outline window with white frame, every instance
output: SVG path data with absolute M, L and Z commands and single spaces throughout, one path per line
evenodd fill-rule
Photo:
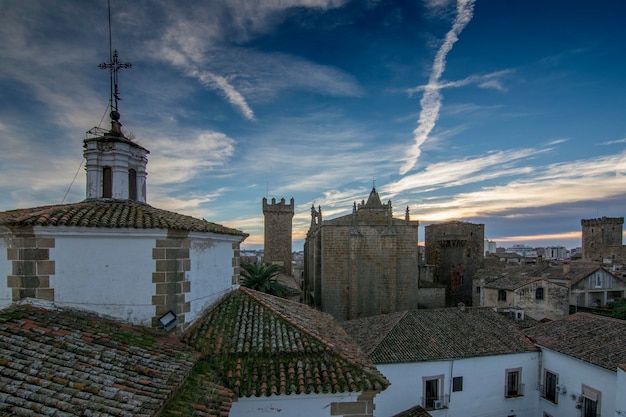
M 507 369 L 505 372 L 505 397 L 515 397 L 523 395 L 523 386 L 521 382 L 522 380 L 521 378 L 522 368 L 515 368 L 513 369 Z
M 558 403 L 557 383 L 558 385 L 558 374 L 552 372 L 548 370 L 544 370 L 544 384 L 543 397 L 548 400 L 554 403 Z
M 582 389 L 582 417 L 596 417 L 600 416 L 600 401 L 601 393 L 597 390 L 583 384 Z
M 422 403 L 424 408 L 429 409 L 434 409 L 443 407 L 444 403 L 443 389 L 444 375 L 438 375 L 436 376 L 422 377 L 423 383 L 423 399 Z

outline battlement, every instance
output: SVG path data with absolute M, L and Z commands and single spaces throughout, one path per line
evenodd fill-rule
M 263 206 L 263 213 L 271 212 L 274 213 L 288 213 L 292 215 L 294 214 L 294 200 L 292 197 L 289 204 L 286 204 L 285 199 L 281 198 L 280 202 L 277 203 L 275 198 L 272 198 L 271 202 L 272 203 L 268 205 L 267 198 L 263 198 L 262 202 Z
M 601 217 L 603 218 L 589 219 L 581 219 L 581 225 L 585 227 L 591 226 L 614 225 L 623 225 L 624 221 L 623 217 L 612 218 L 610 217 Z

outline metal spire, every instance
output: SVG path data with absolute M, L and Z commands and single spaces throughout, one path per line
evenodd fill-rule
M 98 67 L 102 69 L 108 69 L 110 73 L 110 104 L 111 110 L 110 115 L 112 126 L 112 131 L 121 134 L 121 123 L 119 122 L 120 116 L 118 109 L 118 101 L 120 100 L 118 88 L 118 80 L 119 70 L 126 69 L 133 67 L 131 63 L 120 62 L 117 50 L 113 51 L 112 46 L 111 13 L 110 0 L 108 0 L 109 41 L 110 59 L 108 63 L 106 62 L 99 64 Z

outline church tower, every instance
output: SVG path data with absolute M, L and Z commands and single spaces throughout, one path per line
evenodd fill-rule
M 146 177 L 147 155 L 149 151 L 127 138 L 122 131 L 118 109 L 119 94 L 118 89 L 118 74 L 121 69 L 130 68 L 132 64 L 121 62 L 116 51 L 111 56 L 110 62 L 98 65 L 102 69 L 108 69 L 111 74 L 111 129 L 107 131 L 99 128 L 93 128 L 88 133 L 94 136 L 84 140 L 84 150 L 83 154 L 86 161 L 87 180 L 86 187 L 86 199 L 104 199 L 131 200 L 146 203 Z
M 285 267 L 285 274 L 292 275 L 291 265 L 292 261 L 292 219 L 294 215 L 294 199 L 291 197 L 290 204 L 286 204 L 284 197 L 277 203 L 274 197 L 269 205 L 266 197 L 262 200 L 265 227 L 264 228 L 264 259 L 266 264 L 278 264 Z

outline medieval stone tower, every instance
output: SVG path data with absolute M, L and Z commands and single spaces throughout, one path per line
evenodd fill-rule
M 433 224 L 425 227 L 425 259 L 427 264 L 433 265 L 435 271 L 434 281 L 447 286 L 447 301 L 449 305 L 454 305 L 460 301 L 468 305 L 472 305 L 472 279 L 475 272 L 483 266 L 484 260 L 484 224 L 474 224 L 466 222 L 455 221 L 439 224 Z
M 626 260 L 626 253 L 625 248 L 622 244 L 622 240 L 624 217 L 615 218 L 603 217 L 594 219 L 581 219 L 582 231 L 582 236 L 583 260 L 588 261 L 601 261 L 605 259 L 609 259 L 613 262 L 618 261 L 622 262 Z
M 292 251 L 292 219 L 294 215 L 294 199 L 291 197 L 290 204 L 286 204 L 284 197 L 277 204 L 275 198 L 272 198 L 271 204 L 268 204 L 267 199 L 263 197 L 264 231 L 264 262 L 270 264 L 278 264 L 284 266 L 286 274 L 291 275 Z

